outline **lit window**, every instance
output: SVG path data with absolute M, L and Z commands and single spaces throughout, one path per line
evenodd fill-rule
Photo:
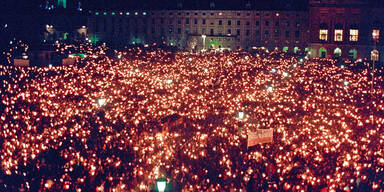
M 375 39 L 379 40 L 380 34 L 380 30 L 376 29 L 374 29 L 372 33 L 373 38 L 377 38 Z
M 350 29 L 350 36 L 349 40 L 352 41 L 356 42 L 357 40 L 358 42 L 358 33 L 359 33 L 358 29 Z
M 320 29 L 319 34 L 319 39 L 325 41 L 327 41 L 328 37 L 328 30 L 326 29 Z
M 334 41 L 340 41 L 338 42 L 343 41 L 343 30 L 341 29 L 335 29 L 335 34 Z

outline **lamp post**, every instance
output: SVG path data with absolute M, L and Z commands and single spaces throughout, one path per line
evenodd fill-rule
M 203 41 L 203 50 L 205 50 L 206 44 L 206 35 L 202 35 Z
M 374 80 L 375 70 L 374 72 L 375 68 L 375 61 L 378 60 L 377 42 L 379 38 L 379 34 L 374 31 L 373 30 L 372 36 L 374 43 L 374 50 L 372 51 L 372 55 L 371 57 L 373 65 L 372 71 L 372 75 L 371 92 L 371 97 L 373 97 Z
M 163 178 L 160 179 L 159 178 L 156 182 L 156 185 L 158 192 L 164 192 L 166 188 L 167 182 L 167 180 Z

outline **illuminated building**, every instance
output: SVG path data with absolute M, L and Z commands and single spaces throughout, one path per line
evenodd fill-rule
M 229 10 L 219 6 L 215 1 L 207 1 L 205 5 L 198 7 L 200 9 L 185 9 L 182 3 L 178 3 L 171 9 L 163 8 L 159 10 L 153 9 L 129 9 L 125 10 L 113 8 L 112 4 L 108 5 L 112 9 L 94 9 L 89 12 L 88 23 L 90 35 L 113 45 L 165 43 L 183 50 L 202 50 L 204 45 L 202 35 L 206 35 L 205 41 L 207 49 L 228 48 L 232 50 L 240 48 L 250 50 L 254 47 L 265 47 L 270 50 L 275 49 L 292 52 L 305 51 L 312 57 L 323 57 L 330 58 L 340 56 L 345 59 L 357 59 L 368 58 L 373 46 L 372 35 L 373 30 L 383 31 L 383 8 L 372 8 L 374 4 L 369 4 L 365 1 L 339 1 L 331 0 L 327 1 L 309 0 L 308 10 L 269 8 L 252 6 L 251 2 L 247 1 L 242 8 L 236 8 Z M 383 45 L 379 39 L 379 52 L 383 54 Z M 383 32 L 378 35 L 383 37 Z
M 248 10 L 151 10 L 147 11 L 95 11 L 89 16 L 88 25 L 90 34 L 99 37 L 102 41 L 106 41 L 112 44 L 139 44 L 164 43 L 185 50 L 202 50 L 204 45 L 202 35 L 206 35 L 206 48 L 211 49 L 224 48 L 235 50 L 240 48 L 250 50 L 254 47 L 265 47 L 271 50 L 276 48 L 290 51 L 305 50 L 308 40 L 307 23 L 308 13 L 305 11 L 280 11 Z
M 374 31 L 379 35 L 378 50 L 380 54 L 380 60 L 382 61 L 384 57 L 383 41 L 380 39 L 384 38 L 383 33 L 384 30 L 383 25 L 384 16 L 383 12 L 384 8 L 373 8 L 373 6 L 368 4 L 368 1 L 356 0 L 351 1 L 319 0 L 311 0 L 309 7 L 309 21 L 310 37 L 309 46 L 311 49 L 311 57 L 334 58 L 340 57 L 353 60 L 366 58 L 370 58 L 370 54 L 373 49 L 374 42 L 372 35 Z

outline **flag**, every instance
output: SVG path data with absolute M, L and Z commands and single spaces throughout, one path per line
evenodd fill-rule
M 257 130 L 253 132 L 251 131 L 248 132 L 248 142 L 247 146 L 250 147 L 258 144 L 267 143 L 273 142 L 273 129 L 257 129 Z

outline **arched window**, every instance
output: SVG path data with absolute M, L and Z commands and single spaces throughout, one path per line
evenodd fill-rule
M 319 51 L 319 57 L 322 58 L 326 58 L 327 54 L 327 50 L 324 48 L 320 48 Z
M 351 60 L 355 60 L 357 57 L 357 53 L 356 49 L 353 49 L 349 50 L 349 57 Z
M 341 49 L 340 48 L 336 48 L 334 51 L 334 56 L 340 57 L 342 53 Z
M 298 47 L 294 47 L 293 52 L 296 53 L 300 50 L 299 49 Z

